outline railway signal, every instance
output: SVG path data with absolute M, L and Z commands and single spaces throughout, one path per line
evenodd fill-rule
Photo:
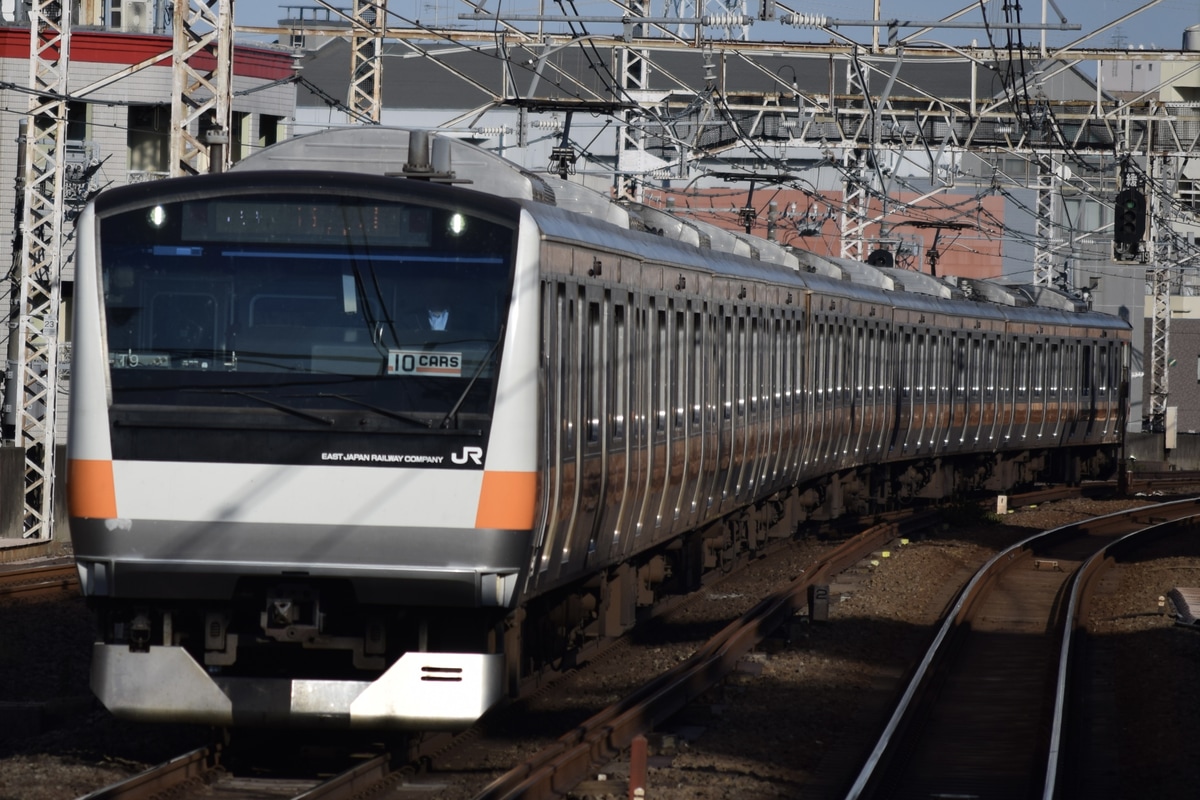
M 1145 230 L 1146 212 L 1146 199 L 1144 193 L 1135 188 L 1127 188 L 1118 193 L 1115 206 L 1116 216 L 1114 223 L 1114 259 L 1119 260 L 1133 260 L 1138 257 L 1141 243 Z

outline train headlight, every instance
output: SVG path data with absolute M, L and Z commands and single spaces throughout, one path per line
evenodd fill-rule
M 167 222 L 167 214 L 165 208 L 160 205 L 156 205 L 148 212 L 147 219 L 152 228 L 159 229 Z
M 452 213 L 449 219 L 448 226 L 450 232 L 455 235 L 460 235 L 465 231 L 466 225 L 466 217 L 460 213 Z

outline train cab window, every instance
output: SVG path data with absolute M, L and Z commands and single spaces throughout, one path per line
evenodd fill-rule
M 489 207 L 476 210 L 434 204 L 418 190 L 378 188 L 371 197 L 359 182 L 341 187 L 263 190 L 252 194 L 164 195 L 141 206 L 97 206 L 100 269 L 114 405 L 211 407 L 215 412 L 284 425 L 311 425 L 313 419 L 362 419 L 364 408 L 382 409 L 370 425 L 412 427 L 412 420 L 440 424 L 448 412 L 454 419 L 490 414 L 504 322 L 510 305 L 516 219 Z M 435 283 L 447 288 L 450 328 L 430 325 L 430 308 L 423 308 L 424 330 L 409 332 L 404 323 L 406 304 Z

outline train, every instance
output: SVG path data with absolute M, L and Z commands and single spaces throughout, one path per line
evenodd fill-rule
M 66 486 L 71 534 L 82 590 L 98 621 L 90 674 L 93 691 L 118 718 L 216 725 L 453 730 L 470 725 L 533 674 L 589 641 L 629 629 L 655 598 L 700 587 L 704 575 L 825 521 L 1048 480 L 1108 479 L 1120 469 L 1127 408 L 1131 326 L 1051 288 L 975 279 L 950 279 L 816 255 L 647 205 L 617 201 L 560 178 L 527 171 L 465 141 L 432 131 L 364 125 L 304 135 L 268 147 L 224 172 L 107 189 L 78 216 Z

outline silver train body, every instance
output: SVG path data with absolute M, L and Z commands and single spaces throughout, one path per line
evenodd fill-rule
M 273 146 L 227 173 L 126 187 L 102 194 L 79 217 L 68 472 L 71 531 L 83 589 L 99 616 L 92 688 L 114 713 L 129 718 L 231 724 L 319 724 L 427 729 L 468 725 L 510 689 L 536 639 L 627 625 L 653 592 L 800 524 L 968 490 L 996 491 L 1049 474 L 1072 481 L 1113 470 L 1125 422 L 1129 325 L 1061 298 L 978 281 L 952 286 L 925 276 L 821 260 L 646 208 L 620 206 L 560 181 L 527 175 L 468 145 L 420 132 L 365 127 L 314 134 Z M 555 602 L 580 585 L 595 587 L 595 604 Z

